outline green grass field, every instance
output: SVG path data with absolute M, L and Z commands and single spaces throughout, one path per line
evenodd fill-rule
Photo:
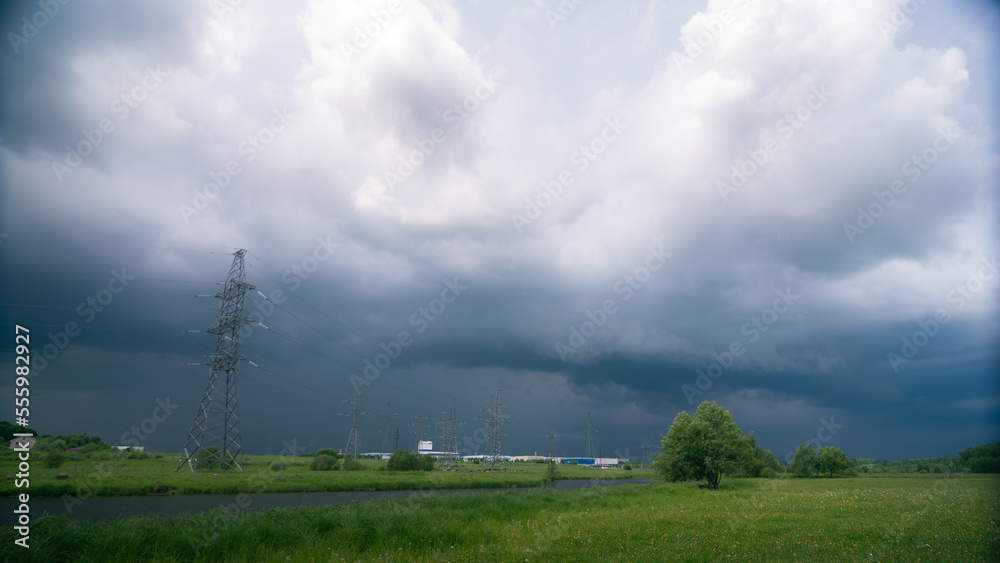
M 462 471 L 392 472 L 376 470 L 383 462 L 364 459 L 365 471 L 312 471 L 307 468 L 312 458 L 269 456 L 252 456 L 243 473 L 231 471 L 203 472 L 175 471 L 179 454 L 164 454 L 164 457 L 137 460 L 118 457 L 108 460 L 80 460 L 75 469 L 73 460 L 56 469 L 46 469 L 40 460 L 31 462 L 30 493 L 33 497 L 70 495 L 85 498 L 92 496 L 135 496 L 153 494 L 223 494 L 271 492 L 336 491 L 367 491 L 417 489 L 534 487 L 545 483 L 545 465 L 533 463 L 510 463 L 508 472 L 481 472 L 479 464 L 461 463 Z M 656 476 L 652 470 L 606 470 L 563 465 L 559 467 L 563 478 L 583 479 L 650 478 Z M 15 486 L 16 460 L 2 460 L 0 464 L 0 474 L 5 477 L 0 484 L 0 497 L 12 497 L 19 491 Z M 268 464 L 279 459 L 289 465 L 284 471 L 269 471 Z M 58 473 L 66 473 L 67 479 L 59 480 Z
M 897 477 L 825 479 L 724 480 L 720 491 L 709 491 L 690 484 L 626 485 L 563 491 L 543 489 L 537 491 L 414 497 L 348 505 L 258 511 L 238 516 L 223 512 L 167 518 L 133 518 L 98 525 L 54 516 L 32 522 L 31 550 L 12 547 L 14 531 L 3 529 L 1 554 L 25 561 L 497 561 L 995 561 L 1000 560 L 1000 476 L 965 476 L 959 478 Z

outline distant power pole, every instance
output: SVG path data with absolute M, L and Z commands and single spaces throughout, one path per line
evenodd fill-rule
M 586 453 L 584 457 L 594 459 L 596 454 L 594 446 L 593 439 L 592 435 L 595 431 L 592 426 L 591 421 L 591 415 L 588 411 L 586 427 L 587 440 L 586 445 Z
M 556 436 L 554 429 L 554 424 L 550 424 L 550 432 L 546 436 L 548 439 L 548 457 L 551 461 L 556 455 Z
M 340 413 L 343 414 L 350 414 L 352 420 L 352 424 L 347 446 L 345 450 L 345 458 L 357 458 L 361 452 L 360 437 L 360 424 L 362 414 L 366 414 L 361 409 L 361 386 L 355 386 L 355 395 L 351 402 L 352 406 L 350 413 Z
M 504 469 L 504 461 L 502 441 L 505 436 L 503 432 L 503 425 L 505 421 L 504 411 L 507 407 L 500 402 L 500 391 L 496 390 L 491 399 L 490 404 L 485 408 L 486 414 L 483 418 L 485 422 L 487 434 L 487 449 L 485 461 L 488 469 Z
M 422 437 L 423 419 L 427 417 L 421 416 L 421 409 L 419 405 L 417 408 L 417 413 L 414 418 L 416 419 L 415 428 L 416 439 L 415 440 L 415 451 L 419 453 L 420 449 L 420 442 L 422 441 Z
M 202 468 L 233 469 L 242 472 L 242 451 L 237 401 L 236 374 L 239 361 L 245 359 L 238 351 L 241 328 L 254 320 L 243 315 L 245 294 L 256 287 L 245 282 L 244 254 L 248 251 L 241 249 L 235 252 L 231 268 L 222 288 L 215 297 L 220 300 L 220 310 L 217 322 L 206 331 L 217 335 L 216 346 L 208 364 L 211 368 L 208 382 L 188 435 L 183 455 L 175 471 L 179 471 L 185 462 L 192 472 Z
M 382 446 L 382 453 L 391 453 L 389 449 L 391 445 L 391 435 L 393 422 L 391 408 L 391 403 L 387 403 L 384 422 Z
M 649 452 L 652 446 L 649 443 L 649 437 L 644 435 L 642 448 L 643 453 L 643 459 L 642 463 L 645 468 L 650 462 Z
M 442 440 L 441 447 L 442 454 L 440 462 L 443 467 L 454 468 L 458 466 L 458 459 L 457 428 L 458 424 L 457 419 L 456 399 L 452 397 L 452 406 L 444 412 L 444 416 L 439 422 L 442 431 L 441 436 Z

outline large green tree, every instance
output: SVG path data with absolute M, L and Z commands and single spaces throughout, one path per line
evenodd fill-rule
M 839 448 L 832 446 L 828 446 L 820 449 L 817 454 L 815 460 L 815 465 L 818 470 L 827 474 L 832 478 L 834 473 L 848 469 L 851 465 L 849 460 L 844 451 Z
M 816 451 L 811 444 L 800 444 L 796 452 L 792 462 L 789 467 L 789 471 L 805 477 L 811 476 L 816 468 Z
M 746 467 L 752 459 L 754 453 L 750 438 L 744 435 L 733 421 L 729 412 L 715 403 L 706 401 L 699 405 L 693 418 L 685 411 L 678 413 L 666 435 L 662 437 L 662 453 L 657 459 L 657 469 L 669 481 L 693 480 L 705 480 L 710 488 L 717 490 L 723 474 L 732 474 Z

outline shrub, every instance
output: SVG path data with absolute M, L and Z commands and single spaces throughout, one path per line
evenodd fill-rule
M 340 459 L 340 456 L 336 450 L 332 448 L 321 448 L 315 452 L 314 456 L 317 457 L 323 455 L 327 455 L 335 459 Z
M 418 469 L 419 461 L 417 454 L 403 449 L 396 449 L 391 455 L 387 463 L 387 469 L 391 471 L 412 471 Z
M 339 469 L 339 464 L 337 460 L 331 456 L 324 454 L 315 457 L 309 466 L 309 469 L 315 471 L 327 471 Z
M 435 461 L 434 457 L 428 454 L 420 456 L 418 465 L 420 471 L 430 471 L 434 469 Z
M 348 471 L 357 471 L 363 469 L 363 465 L 361 461 L 357 459 L 352 458 L 348 459 L 345 459 L 343 463 L 343 470 Z
M 623 468 L 624 470 L 628 471 L 632 470 L 632 466 L 629 464 L 625 464 Z
M 777 477 L 777 472 L 773 468 L 769 467 L 765 467 L 760 470 L 760 477 L 768 479 L 772 479 Z
M 269 470 L 274 471 L 282 471 L 287 468 L 287 464 L 285 462 L 278 460 L 274 460 L 269 465 Z
M 61 451 L 52 449 L 44 455 L 43 460 L 45 467 L 52 469 L 60 467 L 67 457 Z

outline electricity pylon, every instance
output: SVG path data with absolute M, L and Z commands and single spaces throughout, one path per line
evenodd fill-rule
M 238 353 L 238 347 L 241 327 L 252 322 L 251 318 L 243 316 L 245 295 L 256 287 L 245 282 L 244 254 L 248 251 L 241 249 L 234 253 L 234 260 L 221 290 L 215 297 L 220 300 L 220 313 L 215 324 L 206 331 L 217 335 L 215 350 L 208 363 L 211 369 L 207 386 L 195 417 L 184 448 L 184 457 L 178 461 L 177 472 L 186 463 L 192 472 L 203 468 L 234 469 L 242 472 L 242 451 L 237 400 L 236 375 L 239 361 L 245 358 Z
M 392 418 L 393 414 L 391 410 L 391 403 L 387 403 L 384 420 L 384 425 L 382 433 L 383 438 L 382 443 L 382 453 L 392 453 L 391 449 L 392 438 L 391 440 L 394 419 Z
M 591 416 L 588 411 L 587 420 L 587 426 L 586 430 L 587 436 L 586 451 L 585 458 L 595 459 L 596 455 L 593 440 L 592 433 L 595 432 L 591 424 Z
M 457 428 L 458 424 L 457 419 L 456 399 L 452 397 L 452 405 L 449 409 L 445 410 L 443 418 L 439 420 L 442 441 L 441 446 L 442 455 L 440 461 L 440 465 L 444 467 L 453 468 L 457 467 L 458 463 L 458 459 Z
M 485 408 L 486 416 L 480 418 L 485 418 L 487 435 L 487 450 L 485 460 L 487 469 L 499 470 L 504 468 L 503 448 L 502 443 L 504 437 L 503 426 L 505 419 L 504 411 L 507 407 L 500 402 L 500 391 L 496 390 L 491 399 L 490 405 Z
M 642 452 L 643 450 L 643 459 L 642 463 L 644 467 L 648 466 L 650 462 L 649 452 L 652 447 L 649 443 L 649 439 L 648 436 L 644 436 L 643 439 Z
M 555 440 L 557 436 L 554 430 L 554 424 L 550 424 L 550 431 L 548 435 L 546 435 L 549 441 L 548 457 L 550 461 L 555 457 L 556 453 L 556 444 Z
M 421 408 L 419 405 L 417 408 L 417 413 L 414 418 L 416 419 L 415 428 L 415 450 L 419 455 L 420 447 L 420 443 L 422 440 L 423 420 L 427 417 L 421 416 Z
M 360 450 L 360 423 L 363 412 L 361 409 L 361 386 L 355 386 L 355 397 L 351 400 L 352 408 L 350 412 L 340 413 L 345 415 L 349 414 L 352 418 L 352 424 L 347 445 L 344 454 L 345 458 L 357 458 Z

